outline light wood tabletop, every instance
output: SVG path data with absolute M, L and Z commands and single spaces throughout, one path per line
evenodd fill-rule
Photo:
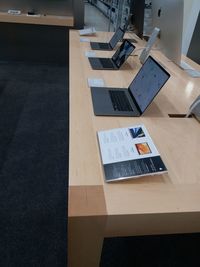
M 137 118 L 129 117 L 106 117 L 94 115 L 90 90 L 87 83 L 87 78 L 103 78 L 106 86 L 115 87 L 123 87 L 127 88 L 141 66 L 137 56 L 131 56 L 119 71 L 98 71 L 92 70 L 84 53 L 91 50 L 88 42 L 81 42 L 77 31 L 70 31 L 70 116 L 69 181 L 69 223 L 68 227 L 69 235 L 68 247 L 69 251 L 69 266 L 82 266 L 93 267 L 98 266 L 104 237 L 138 235 L 162 234 L 195 232 L 200 231 L 200 171 L 198 159 L 200 158 L 200 123 L 194 118 L 170 118 L 168 114 L 186 114 L 190 105 L 200 93 L 200 79 L 191 78 L 181 69 L 162 55 L 159 51 L 152 51 L 151 55 L 163 65 L 171 75 L 171 77 L 142 116 Z M 156 176 L 149 176 L 137 179 L 112 183 L 105 183 L 97 139 L 97 131 L 115 128 L 133 126 L 137 124 L 144 124 L 149 132 L 168 169 L 168 173 Z M 90 40 L 105 41 L 110 39 L 111 33 L 98 33 L 93 37 L 89 37 Z M 111 56 L 113 52 L 94 51 L 97 56 Z M 138 42 L 136 48 L 145 44 Z

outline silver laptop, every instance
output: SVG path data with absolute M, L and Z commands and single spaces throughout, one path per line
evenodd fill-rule
M 90 57 L 88 58 L 90 63 L 91 67 L 96 70 L 118 70 L 127 59 L 131 53 L 132 53 L 135 48 L 135 47 L 133 44 L 126 40 L 124 40 L 120 47 L 119 47 L 115 53 L 112 57 L 113 58 L 106 58 Z
M 108 42 L 110 43 L 94 42 L 90 42 L 90 45 L 93 50 L 113 50 L 114 48 L 120 40 L 122 40 L 123 37 L 125 33 L 125 31 L 119 27 L 115 33 L 113 35 L 110 41 Z
M 95 87 L 91 87 L 91 91 L 94 111 L 95 115 L 108 116 L 138 116 L 142 115 L 166 82 L 169 79 L 170 75 L 167 71 L 150 56 L 148 58 L 139 71 L 136 76 L 133 80 L 128 88 L 109 88 Z

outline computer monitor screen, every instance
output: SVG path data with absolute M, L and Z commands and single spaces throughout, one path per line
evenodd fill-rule
M 133 0 L 132 2 L 130 11 L 132 15 L 132 21 L 131 21 L 134 27 L 134 31 L 138 37 L 139 36 L 141 39 L 143 36 L 144 19 L 145 5 L 145 0 Z
M 182 43 L 183 18 L 184 4 L 183 0 L 152 0 L 152 19 L 153 27 L 158 27 L 160 30 L 160 36 L 159 47 L 164 54 L 175 63 L 178 65 L 181 65 Z

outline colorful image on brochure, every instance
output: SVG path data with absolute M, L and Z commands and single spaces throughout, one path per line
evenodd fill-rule
M 144 142 L 146 143 L 140 143 L 135 145 L 139 154 L 141 155 L 150 154 L 151 152 L 150 148 L 148 144 L 149 143 Z
M 145 137 L 145 135 L 141 127 L 138 127 L 134 128 L 130 128 L 129 130 L 132 137 L 133 138 Z

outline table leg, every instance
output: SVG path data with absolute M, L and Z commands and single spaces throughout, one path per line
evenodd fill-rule
M 69 218 L 68 225 L 68 267 L 98 267 L 100 262 L 101 254 L 103 243 L 105 226 L 106 218 L 105 216 L 90 216 L 86 217 L 73 217 Z

